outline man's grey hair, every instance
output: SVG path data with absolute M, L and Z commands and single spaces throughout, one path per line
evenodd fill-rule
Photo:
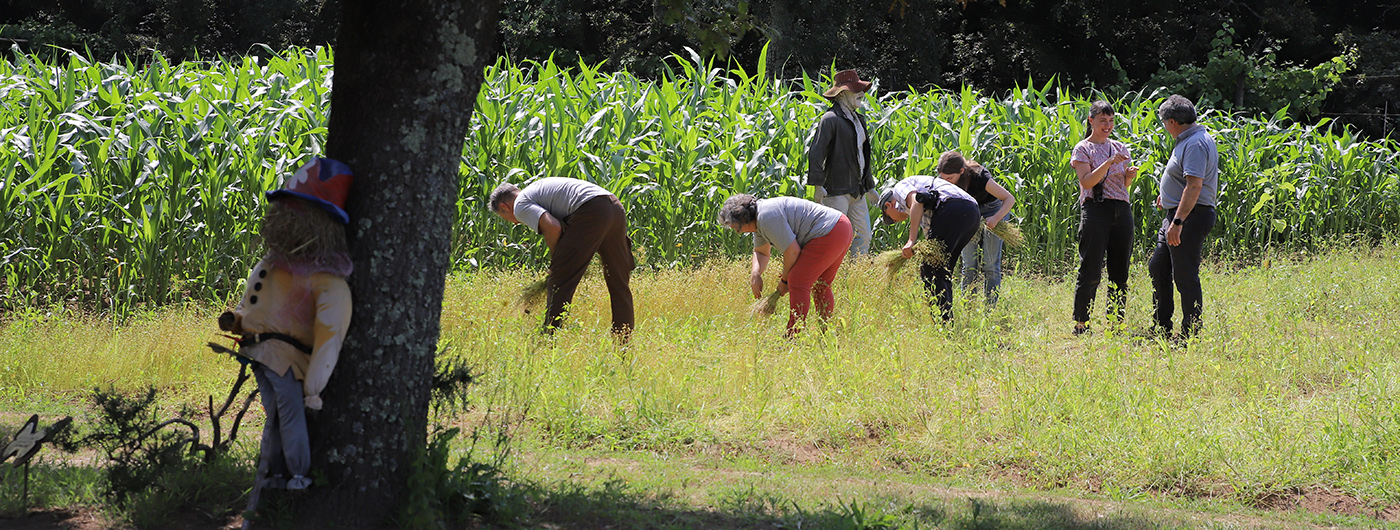
M 719 223 L 726 225 L 736 224 L 741 226 L 756 221 L 757 214 L 756 205 L 757 199 L 751 194 L 737 194 L 727 199 L 722 206 L 719 213 Z
M 513 202 L 520 191 L 518 187 L 513 184 L 507 182 L 499 185 L 493 190 L 489 196 L 488 203 L 490 210 L 494 213 L 499 213 L 503 204 L 507 201 Z
M 1194 104 L 1188 99 L 1180 95 L 1173 95 L 1168 98 L 1159 106 L 1158 113 L 1160 119 L 1164 121 L 1169 119 L 1174 120 L 1178 123 L 1184 125 L 1194 124 L 1197 119 L 1197 113 Z

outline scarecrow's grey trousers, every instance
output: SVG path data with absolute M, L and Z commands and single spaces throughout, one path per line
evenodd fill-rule
M 826 196 L 819 202 L 825 206 L 835 209 L 848 217 L 852 225 L 854 236 L 848 251 L 848 256 L 868 255 L 873 233 L 869 205 L 866 194 L 856 197 L 846 194 L 835 196 Z
M 295 378 L 293 371 L 289 366 L 285 374 L 279 375 L 264 365 L 254 362 L 252 368 L 258 386 L 266 416 L 262 439 L 259 469 L 272 487 L 305 488 L 310 464 L 309 443 L 303 400 L 303 384 Z

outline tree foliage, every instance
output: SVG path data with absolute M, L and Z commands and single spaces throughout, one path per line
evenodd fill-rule
M 1235 41 L 1235 29 L 1227 25 L 1216 32 L 1212 50 L 1203 64 L 1185 64 L 1170 70 L 1165 69 L 1152 77 L 1150 85 L 1166 88 L 1170 92 L 1191 95 L 1198 106 L 1229 111 L 1264 112 L 1287 108 L 1290 116 L 1296 119 L 1318 117 L 1324 101 L 1355 62 L 1355 52 L 1350 50 L 1310 68 L 1279 62 L 1276 52 L 1278 42 L 1272 42 L 1265 45 L 1260 53 L 1252 54 Z
M 1144 0 L 1136 2 L 1099 2 L 1088 0 L 878 0 L 510 0 L 504 3 L 498 45 L 515 59 L 578 61 L 654 78 L 666 70 L 668 57 L 690 46 L 706 57 L 731 57 L 749 68 L 756 64 L 763 45 L 770 41 L 769 73 L 791 78 L 835 68 L 856 68 L 886 89 L 970 86 L 1001 91 L 1033 79 L 1058 78 L 1065 86 L 1121 90 L 1163 84 L 1234 110 L 1272 114 L 1286 104 L 1296 120 L 1335 115 L 1376 135 L 1392 130 L 1397 119 L 1386 116 L 1400 105 L 1396 73 L 1400 46 L 1395 30 L 1400 10 L 1383 0 L 1337 3 L 1324 0 Z M 292 44 L 312 46 L 333 41 L 341 0 L 67 0 L 0 0 L 0 38 L 17 39 L 34 50 L 52 44 L 109 56 L 115 53 L 141 55 L 152 49 L 177 60 L 198 55 L 260 53 L 259 42 L 276 49 Z M 1215 33 L 1228 26 L 1228 43 Z

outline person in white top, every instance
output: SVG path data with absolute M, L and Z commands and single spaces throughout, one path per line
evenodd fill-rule
M 913 176 L 902 180 L 884 191 L 879 200 L 883 213 L 881 217 L 883 225 L 908 220 L 910 224 L 906 243 L 901 250 L 906 258 L 913 257 L 913 249 L 919 230 L 923 229 L 926 238 L 940 241 L 948 258 L 937 268 L 926 263 L 921 265 L 920 273 L 932 302 L 939 308 L 944 321 L 952 320 L 952 256 L 959 254 L 980 228 L 982 221 L 977 202 L 971 195 L 954 184 L 936 176 Z

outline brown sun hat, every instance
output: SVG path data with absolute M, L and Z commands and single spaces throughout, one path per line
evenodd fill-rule
M 851 69 L 838 72 L 835 76 L 833 86 L 824 92 L 823 96 L 827 98 L 833 98 L 844 89 L 849 90 L 855 93 L 861 93 L 866 92 L 870 87 L 872 82 L 860 80 L 855 69 Z

